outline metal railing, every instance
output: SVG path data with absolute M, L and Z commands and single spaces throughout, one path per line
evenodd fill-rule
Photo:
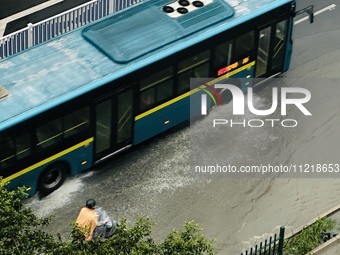
M 28 23 L 27 27 L 0 38 L 0 60 L 30 47 L 77 28 L 106 16 L 110 14 L 128 7 L 134 4 L 143 1 L 141 0 L 93 0 L 89 2 L 64 12 L 50 18 L 34 24 Z
M 257 245 L 253 248 L 252 248 L 240 254 L 243 255 L 281 255 L 283 254 L 283 250 L 284 238 L 285 228 L 282 226 L 280 229 L 279 235 L 275 234 L 274 237 L 270 237 L 269 240 L 267 239 L 263 242 L 260 243 L 260 245 Z

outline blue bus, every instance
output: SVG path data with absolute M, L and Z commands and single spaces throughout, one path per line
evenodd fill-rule
M 60 187 L 67 176 L 72 176 L 91 167 L 181 123 L 188 121 L 190 117 L 190 78 L 212 77 L 210 84 L 231 77 L 271 77 L 285 72 L 289 67 L 292 51 L 292 36 L 293 20 L 296 13 L 294 0 L 250 0 L 246 1 L 222 0 L 154 0 L 141 3 L 19 53 L 0 62 L 0 176 L 10 183 L 10 187 L 27 186 L 29 194 L 40 193 L 47 194 Z M 239 86 L 246 87 L 252 84 L 245 83 Z

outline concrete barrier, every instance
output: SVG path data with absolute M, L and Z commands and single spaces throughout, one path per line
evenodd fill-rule
M 286 239 L 290 238 L 298 234 L 304 229 L 316 222 L 319 219 L 326 218 L 324 217 L 329 217 L 338 212 L 340 212 L 340 204 L 330 209 L 311 220 L 306 224 L 295 229 L 289 233 L 286 232 L 285 236 L 285 240 Z M 337 245 L 340 243 L 340 235 L 335 237 L 334 237 L 329 240 L 326 242 L 320 245 L 305 255 L 320 255 L 328 249 Z
M 340 236 L 337 236 L 320 245 L 311 251 L 307 254 L 305 255 L 321 255 L 328 250 L 328 249 L 337 245 L 339 245 L 340 241 Z

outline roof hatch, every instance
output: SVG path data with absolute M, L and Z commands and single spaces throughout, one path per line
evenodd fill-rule
M 180 0 L 176 1 L 162 0 L 157 1 L 150 1 L 140 4 L 121 12 L 95 24 L 88 26 L 82 31 L 84 38 L 114 61 L 120 63 L 126 63 L 139 57 L 191 34 L 201 30 L 223 20 L 230 18 L 234 15 L 234 9 L 222 0 Z

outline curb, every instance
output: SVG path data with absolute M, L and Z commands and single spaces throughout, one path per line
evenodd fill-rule
M 311 225 L 316 222 L 319 218 L 323 218 L 328 217 L 340 211 L 340 204 L 336 206 L 319 215 L 319 216 L 313 219 L 306 224 L 295 229 L 289 233 L 285 235 L 285 239 L 290 238 L 298 234 L 305 228 Z M 332 238 L 326 242 L 320 245 L 305 255 L 320 255 L 329 248 L 334 246 L 340 243 L 340 235 L 339 235 Z
M 290 238 L 298 234 L 305 228 L 311 225 L 316 222 L 319 218 L 323 218 L 328 217 L 337 212 L 340 211 L 340 204 L 332 208 L 321 214 L 315 218 L 308 222 L 308 223 L 293 230 L 289 233 L 285 235 L 285 239 Z
M 322 255 L 322 253 L 328 249 L 337 245 L 340 243 L 340 237 L 338 236 L 337 236 L 320 245 L 305 255 Z

